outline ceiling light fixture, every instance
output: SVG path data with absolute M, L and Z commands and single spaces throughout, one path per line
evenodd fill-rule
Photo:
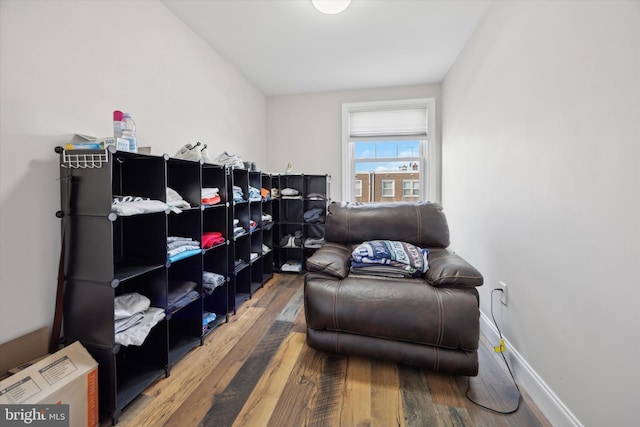
M 319 11 L 326 14 L 337 14 L 343 12 L 350 4 L 351 0 L 312 0 L 313 6 Z

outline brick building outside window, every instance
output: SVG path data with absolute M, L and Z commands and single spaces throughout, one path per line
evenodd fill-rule
M 360 183 L 358 186 L 360 191 L 356 193 L 355 202 L 385 202 L 408 201 L 417 201 L 420 193 L 420 175 L 418 171 L 417 164 L 413 164 L 408 167 L 397 170 L 386 170 L 370 172 L 357 172 L 355 175 L 356 182 Z

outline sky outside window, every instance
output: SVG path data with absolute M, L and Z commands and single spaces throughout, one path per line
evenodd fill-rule
M 355 172 L 368 172 L 386 170 L 399 170 L 402 166 L 406 166 L 410 163 L 409 159 L 415 158 L 420 156 L 420 140 L 401 140 L 399 141 L 375 141 L 355 142 L 355 159 L 369 160 L 360 162 L 356 161 L 355 168 Z M 401 161 L 391 161 L 388 159 L 404 159 L 408 160 Z M 376 163 L 375 159 L 385 159 Z

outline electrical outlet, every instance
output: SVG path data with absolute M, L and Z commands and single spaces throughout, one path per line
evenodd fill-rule
M 500 300 L 502 304 L 507 305 L 508 297 L 508 288 L 507 284 L 501 281 L 500 280 L 499 284 L 502 291 L 500 296 Z

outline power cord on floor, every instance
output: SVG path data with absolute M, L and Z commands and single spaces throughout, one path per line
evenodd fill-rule
M 515 380 L 515 378 L 504 354 L 505 348 L 504 340 L 502 334 L 493 314 L 493 296 L 495 292 L 503 292 L 503 290 L 499 288 L 494 288 L 491 293 L 491 298 L 490 309 L 493 322 L 498 332 L 500 340 L 500 345 L 494 347 L 494 351 L 500 354 L 506 366 L 515 387 L 518 392 L 518 400 L 515 408 L 507 411 L 501 411 L 481 404 L 473 400 L 469 395 L 471 388 L 470 377 L 468 377 L 468 386 L 465 395 L 469 401 L 482 408 L 499 414 L 511 414 L 518 411 L 522 398 L 520 390 Z

